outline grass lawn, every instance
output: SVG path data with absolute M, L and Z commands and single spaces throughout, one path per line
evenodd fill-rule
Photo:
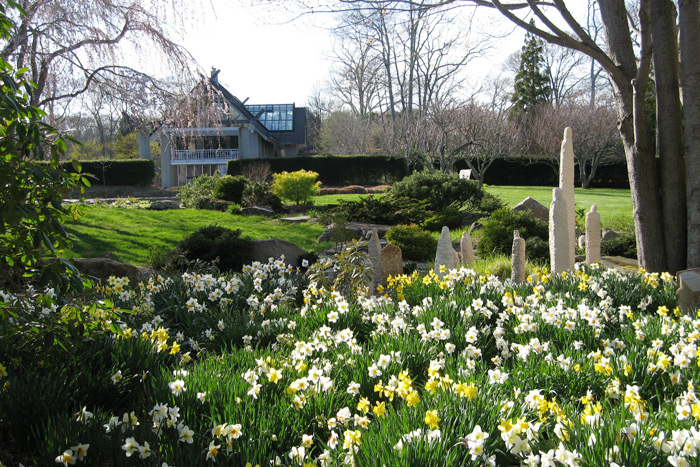
M 632 223 L 632 201 L 629 189 L 605 189 L 601 188 L 589 189 L 575 188 L 575 196 L 576 208 L 583 208 L 588 212 L 593 204 L 597 205 L 601 218 L 602 225 L 617 229 L 625 227 Z M 487 186 L 486 190 L 490 193 L 499 197 L 505 201 L 509 207 L 515 206 L 529 196 L 547 207 L 551 204 L 553 187 L 533 186 Z
M 255 216 L 239 216 L 214 211 L 194 210 L 151 211 L 138 209 L 114 208 L 103 206 L 83 206 L 84 215 L 75 222 L 69 222 L 66 226 L 67 230 L 78 238 L 71 249 L 63 253 L 65 257 L 101 257 L 110 252 L 114 259 L 139 265 L 146 265 L 149 260 L 149 248 L 154 247 L 172 248 L 185 237 L 201 227 L 211 224 L 242 230 L 243 235 L 255 239 L 277 238 L 289 241 L 308 251 L 323 251 L 329 244 L 316 245 L 316 238 L 323 232 L 323 227 L 316 223 L 287 224 L 275 219 Z M 628 228 L 632 218 L 632 204 L 629 190 L 611 189 L 576 189 L 576 206 L 588 210 L 592 204 L 597 204 L 603 225 L 617 229 Z M 552 187 L 504 187 L 488 186 L 487 191 L 502 198 L 511 207 L 530 196 L 546 206 L 551 203 Z M 351 194 L 347 195 L 328 195 L 313 197 L 314 204 L 319 206 L 337 203 L 341 200 L 356 200 L 369 195 Z M 456 239 L 462 233 L 455 231 Z
M 576 207 L 585 209 L 587 213 L 593 204 L 597 204 L 601 219 L 602 225 L 610 227 L 616 230 L 623 229 L 629 229 L 632 222 L 632 201 L 629 189 L 602 189 L 598 188 L 590 189 L 575 188 Z M 551 204 L 553 187 L 535 186 L 487 186 L 486 191 L 503 199 L 508 206 L 513 207 L 529 196 L 547 207 Z M 340 200 L 356 200 L 369 195 L 355 194 L 349 195 L 331 195 L 317 196 L 313 198 L 314 204 L 319 205 L 338 204 Z
M 71 221 L 66 226 L 66 230 L 78 238 L 72 248 L 63 255 L 67 257 L 100 257 L 108 253 L 117 260 L 139 265 L 148 264 L 150 247 L 172 248 L 184 238 L 199 228 L 211 224 L 216 224 L 227 228 L 242 229 L 242 235 L 255 239 L 267 239 L 276 238 L 289 241 L 308 251 L 321 248 L 328 245 L 316 245 L 316 239 L 323 231 L 323 227 L 316 223 L 291 224 L 259 216 L 239 216 L 213 211 L 183 209 L 181 210 L 155 211 L 99 206 L 83 206 L 84 215 L 75 222 Z

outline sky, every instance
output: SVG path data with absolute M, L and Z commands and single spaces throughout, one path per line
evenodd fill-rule
M 248 98 L 248 104 L 276 104 L 293 103 L 299 106 L 305 106 L 315 87 L 321 86 L 328 76 L 332 65 L 333 38 L 330 29 L 333 23 L 332 15 L 325 14 L 310 15 L 290 22 L 288 12 L 249 6 L 251 1 L 232 0 L 225 3 L 216 3 L 214 13 L 210 13 L 185 36 L 184 45 L 207 74 L 214 67 L 220 69 L 219 81 L 241 100 Z M 506 39 L 494 40 L 487 55 L 469 63 L 467 85 L 473 88 L 493 76 L 498 74 L 508 56 L 522 48 L 524 33 L 497 14 L 492 14 L 481 21 L 483 26 L 509 34 Z M 275 4 L 284 7 L 284 0 Z M 575 0 L 574 9 L 578 4 L 581 0 Z
M 187 35 L 184 44 L 207 74 L 214 67 L 220 69 L 219 81 L 241 100 L 249 99 L 248 104 L 277 104 L 292 103 L 302 107 L 312 92 L 313 86 L 325 79 L 328 74 L 331 62 L 328 56 L 331 49 L 331 32 L 316 24 L 331 19 L 327 17 L 308 18 L 284 24 L 281 17 L 277 18 L 263 10 L 242 5 L 238 2 L 216 7 L 215 16 L 211 16 Z

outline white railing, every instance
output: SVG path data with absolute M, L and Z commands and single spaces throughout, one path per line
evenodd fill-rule
M 175 164 L 196 163 L 215 163 L 217 162 L 240 158 L 240 154 L 238 149 L 199 149 L 197 150 L 172 150 L 171 155 L 171 163 Z

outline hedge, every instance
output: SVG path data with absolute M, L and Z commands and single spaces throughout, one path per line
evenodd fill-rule
M 152 160 L 142 159 L 134 160 L 102 160 L 80 161 L 82 173 L 91 175 L 96 178 L 90 178 L 91 185 L 151 185 L 155 176 L 155 168 Z M 61 167 L 65 170 L 71 172 L 75 171 L 70 161 L 61 162 Z
M 551 166 L 541 162 L 530 163 L 525 160 L 521 160 L 514 158 L 496 159 L 485 174 L 484 183 L 489 185 L 502 186 L 558 186 L 558 173 L 553 170 Z M 594 177 L 589 186 L 593 188 L 629 188 L 627 169 L 624 160 L 618 163 L 598 166 Z M 455 170 L 468 169 L 466 161 L 458 161 Z M 578 169 L 576 165 L 574 183 L 580 186 Z
M 354 155 L 350 156 L 315 156 L 280 158 L 263 158 L 234 160 L 228 161 L 228 175 L 240 175 L 244 167 L 249 164 L 268 163 L 273 173 L 288 172 L 294 172 L 302 169 L 317 172 L 323 185 L 337 186 L 390 184 L 407 176 L 409 171 L 404 159 L 399 157 L 376 155 Z

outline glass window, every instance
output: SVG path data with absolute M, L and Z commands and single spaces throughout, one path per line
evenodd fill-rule
M 260 114 L 258 117 L 259 121 L 270 131 L 293 131 L 293 126 L 294 104 L 282 104 L 280 105 L 248 105 L 247 108 L 254 116 Z M 261 113 L 259 112 L 265 110 Z

